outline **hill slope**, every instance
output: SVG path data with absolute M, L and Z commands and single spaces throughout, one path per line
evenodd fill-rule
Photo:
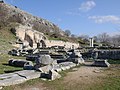
M 2 2 L 0 2 L 0 19 L 1 17 L 0 22 L 0 27 L 5 26 L 10 23 L 12 22 L 19 23 L 23 25 L 26 25 L 34 27 L 32 28 L 34 29 L 44 33 L 47 31 L 48 32 L 60 32 L 62 35 L 62 31 L 60 31 L 60 28 L 54 24 L 44 19 L 36 17 L 37 16 L 32 16 L 31 14 L 24 12 L 26 11 L 21 10 L 15 6 L 13 6 L 6 4 Z
M 15 38 L 12 34 L 10 31 L 11 29 L 16 27 L 17 26 L 22 24 L 24 27 L 24 25 L 30 27 L 32 27 L 32 29 L 39 31 L 45 34 L 48 38 L 49 39 L 55 40 L 59 40 L 73 42 L 78 42 L 78 39 L 74 37 L 69 37 L 69 36 L 65 34 L 65 32 L 61 30 L 58 26 L 53 23 L 48 21 L 45 19 L 34 16 L 20 9 L 16 6 L 9 5 L 1 1 L 0 2 L 0 31 L 1 35 L 3 34 L 2 33 L 6 32 L 8 37 L 14 37 L 14 38 L 13 38 L 9 40 L 10 42 L 10 40 L 15 41 Z M 1 39 L 2 37 L 4 40 L 6 35 L 2 36 L 1 36 Z M 6 37 L 6 41 L 8 40 Z

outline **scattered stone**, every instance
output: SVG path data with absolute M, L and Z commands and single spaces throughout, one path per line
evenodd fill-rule
M 48 51 L 46 50 L 47 51 L 43 50 L 42 50 L 38 52 L 40 53 L 38 54 L 43 55 L 48 55 L 50 53 L 48 49 Z
M 75 50 L 73 50 L 68 59 L 70 61 L 77 64 L 83 64 L 84 62 L 84 58 L 83 60 L 82 56 L 79 51 Z
M 57 72 L 61 72 L 63 70 L 61 68 L 60 68 L 53 69 Z
M 71 69 L 74 71 L 75 71 L 79 70 L 76 68 Z
M 65 67 L 61 67 L 61 68 L 63 71 L 68 69 Z
M 66 66 L 66 69 L 70 69 L 70 66 Z
M 55 71 L 58 72 L 62 71 L 62 70 L 59 64 L 55 64 L 52 66 Z
M 52 70 L 49 71 L 49 75 L 51 80 L 54 80 L 61 77 L 61 75 L 57 73 L 57 72 L 52 69 Z
M 54 80 L 61 77 L 61 75 L 57 73 L 57 72 L 52 69 L 53 70 L 49 70 L 49 72 L 43 73 L 41 74 L 40 78 L 44 78 L 52 80 Z
M 26 60 L 33 61 L 35 61 L 36 60 L 38 56 L 36 55 L 27 55 L 26 58 Z
M 102 71 L 99 70 L 95 70 L 92 72 L 98 73 Z
M 34 70 L 34 66 L 30 65 L 24 65 L 23 69 L 26 70 Z
M 24 56 L 28 54 L 28 51 L 24 49 L 13 49 L 7 53 L 14 56 Z
M 51 56 L 50 54 L 51 58 L 56 59 L 64 59 L 64 56 L 62 55 L 51 54 Z

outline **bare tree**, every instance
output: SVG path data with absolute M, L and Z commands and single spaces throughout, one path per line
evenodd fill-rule
M 113 37 L 112 35 L 110 42 L 112 46 L 116 46 L 116 47 L 120 46 L 120 35 L 114 35 Z
M 81 35 L 77 38 L 81 38 L 83 41 L 89 41 L 89 36 L 87 35 Z
M 97 37 L 99 42 L 104 43 L 102 44 L 108 45 L 110 41 L 110 36 L 106 33 L 101 33 L 103 34 L 99 34 Z

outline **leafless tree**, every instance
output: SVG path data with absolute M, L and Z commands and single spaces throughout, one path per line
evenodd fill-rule
M 110 41 L 110 37 L 109 34 L 105 33 L 101 33 L 103 34 L 99 34 L 97 37 L 98 41 L 103 44 L 108 45 Z

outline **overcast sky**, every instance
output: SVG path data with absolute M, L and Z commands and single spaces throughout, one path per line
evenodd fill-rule
M 107 32 L 111 34 L 118 33 L 120 32 L 120 0 L 5 0 L 6 2 L 6 3 L 14 5 L 20 8 L 21 9 L 26 11 L 36 16 L 41 17 L 50 21 L 54 23 L 60 27 L 63 30 L 69 29 L 72 33 L 77 35 L 86 34 L 90 36 L 96 35 L 101 33 L 103 32 Z

